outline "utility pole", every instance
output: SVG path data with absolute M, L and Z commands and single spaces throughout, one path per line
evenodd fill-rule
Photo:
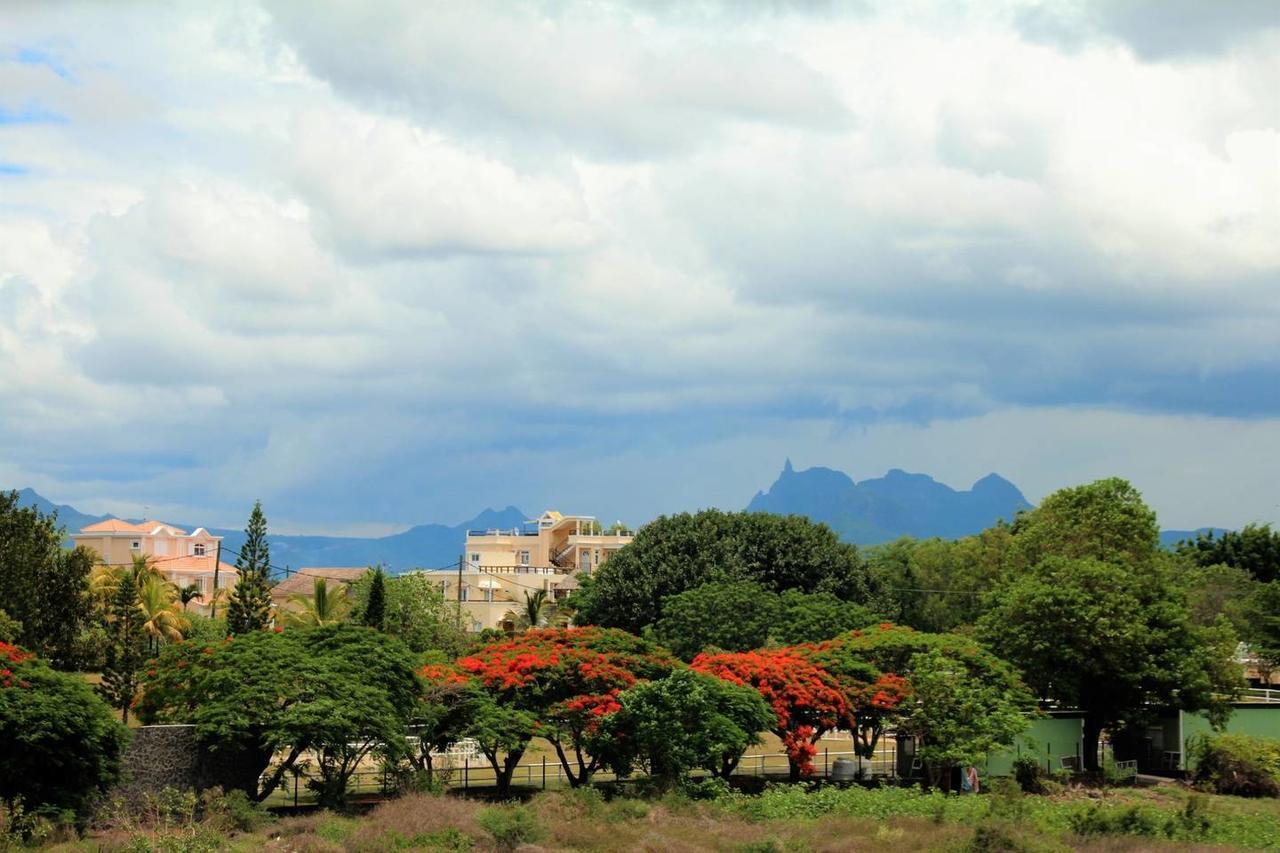
M 221 539 L 219 539 L 216 547 L 214 576 L 213 583 L 213 588 L 211 596 L 211 608 L 210 619 L 216 619 L 217 598 L 220 567 Z
M 457 604 L 457 627 L 460 633 L 462 630 L 462 598 L 461 594 L 462 590 L 463 564 L 464 564 L 465 554 L 459 556 L 458 567 L 458 573 L 456 594 Z

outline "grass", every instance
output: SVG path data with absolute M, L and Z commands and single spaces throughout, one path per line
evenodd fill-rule
M 734 794 L 712 801 L 693 801 L 678 794 L 651 801 L 617 797 L 609 801 L 596 789 L 539 793 L 523 805 L 492 805 L 458 796 L 410 795 L 381 804 L 358 817 L 321 812 L 280 818 L 259 831 L 235 834 L 205 831 L 200 825 L 123 833 L 108 830 L 56 848 L 67 851 L 122 851 L 169 850 L 186 853 L 208 850 L 351 851 L 575 850 L 723 851 L 727 853 L 814 853 L 847 850 L 1199 851 L 1247 848 L 1280 849 L 1280 802 L 1199 795 L 1174 787 L 1109 791 L 1073 790 L 1055 797 L 1031 797 L 1006 789 L 981 796 L 947 796 L 906 788 L 820 788 L 809 791 L 800 786 L 776 786 L 755 797 Z

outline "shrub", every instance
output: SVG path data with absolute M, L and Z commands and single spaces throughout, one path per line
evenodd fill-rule
M 31 812 L 49 813 L 70 810 L 84 817 L 95 795 L 107 789 L 118 777 L 120 755 L 128 735 L 107 705 L 80 676 L 56 672 L 21 647 L 0 642 L 0 729 L 6 741 L 0 751 L 0 799 L 12 802 L 21 797 Z
M 500 850 L 511 851 L 523 844 L 534 843 L 543 838 L 546 833 L 531 811 L 522 806 L 502 806 L 483 809 L 477 816 L 478 825 L 492 836 L 496 845 Z
M 981 824 L 976 828 L 973 836 L 964 848 L 967 853 L 1021 853 L 1030 849 L 1027 845 L 1014 836 L 1009 829 L 998 824 Z
M 1188 745 L 1189 763 L 1194 768 L 1192 778 L 1195 785 L 1205 791 L 1247 797 L 1280 797 L 1280 740 L 1229 734 L 1195 737 Z
M 263 806 L 253 801 L 241 790 L 236 789 L 224 794 L 220 788 L 214 788 L 204 792 L 202 799 L 205 820 L 225 830 L 237 830 L 241 832 L 253 832 L 271 821 L 272 817 Z
M 1040 794 L 1045 793 L 1045 776 L 1043 768 L 1038 760 L 1033 755 L 1019 755 L 1013 763 L 1014 777 L 1023 792 L 1031 794 Z
M 1136 806 L 1121 808 L 1105 808 L 1095 803 L 1068 815 L 1068 822 L 1072 831 L 1081 836 L 1130 835 L 1152 837 L 1162 834 L 1164 825 L 1157 815 L 1146 809 Z

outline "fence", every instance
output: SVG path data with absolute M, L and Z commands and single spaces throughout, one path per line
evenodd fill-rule
M 535 760 L 522 762 L 513 773 L 511 783 L 513 787 L 529 790 L 549 790 L 569 787 L 569 781 L 563 767 L 555 757 L 543 755 Z M 466 791 L 497 787 L 496 774 L 487 761 L 464 755 L 458 762 L 437 768 L 437 772 L 448 788 Z M 348 796 L 357 800 L 376 800 L 397 794 L 399 781 L 397 774 L 385 768 L 364 767 L 354 773 L 348 786 Z M 317 794 L 306 784 L 319 776 L 304 767 L 300 772 L 289 774 L 266 801 L 268 807 L 286 807 L 312 805 L 317 801 Z M 781 753 L 755 753 L 744 755 L 733 776 L 741 777 L 788 778 L 790 768 L 786 755 Z M 862 762 L 871 778 L 897 778 L 896 746 L 892 739 L 883 737 L 871 758 Z M 813 778 L 829 779 L 838 758 L 857 759 L 854 750 L 834 750 L 822 747 L 815 756 Z M 620 781 L 615 774 L 603 771 L 592 776 L 598 782 Z M 644 777 L 642 770 L 621 779 Z

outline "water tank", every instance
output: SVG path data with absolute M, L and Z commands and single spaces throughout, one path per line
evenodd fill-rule
M 851 782 L 858 779 L 861 766 L 860 760 L 851 758 L 836 758 L 832 765 L 830 777 L 833 781 Z

